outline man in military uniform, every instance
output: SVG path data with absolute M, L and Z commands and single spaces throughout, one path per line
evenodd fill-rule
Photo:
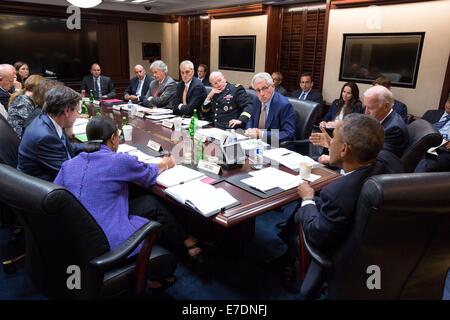
M 210 119 L 214 122 L 215 127 L 226 130 L 232 128 L 244 128 L 246 123 L 251 117 L 250 113 L 252 102 L 251 97 L 248 96 L 243 86 L 238 84 L 235 85 L 228 83 L 223 74 L 219 71 L 215 71 L 210 74 L 210 82 L 213 88 L 206 98 L 203 105 L 202 110 L 203 115 Z

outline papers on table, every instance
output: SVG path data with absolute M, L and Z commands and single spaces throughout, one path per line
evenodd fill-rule
M 256 149 L 259 147 L 264 148 L 269 146 L 268 144 L 264 142 L 260 139 L 246 139 L 248 140 L 243 140 L 240 142 L 241 146 L 244 150 L 251 150 Z
M 198 120 L 197 123 L 197 127 L 199 128 L 203 128 L 205 126 L 210 125 L 208 124 L 212 123 L 204 120 Z M 182 127 L 184 128 L 188 128 L 190 124 L 191 120 L 191 118 L 182 118 Z M 166 121 L 173 122 L 174 122 L 174 119 L 170 119 Z
M 436 146 L 437 147 L 433 147 L 429 149 L 428 149 L 427 153 L 433 154 L 433 155 L 437 156 L 437 154 L 436 150 L 447 143 L 449 141 L 445 139 L 443 139 L 440 145 Z
M 126 104 L 120 104 L 116 106 L 122 108 L 120 109 L 126 111 L 130 111 L 133 109 L 131 108 L 135 106 L 139 107 L 140 106 L 136 104 L 132 104 L 129 108 L 128 105 L 128 103 L 124 103 Z
M 262 153 L 264 157 L 279 163 L 293 170 L 299 170 L 299 165 L 303 162 L 310 163 L 314 168 L 322 166 L 321 164 L 315 161 L 311 158 L 289 150 L 284 148 L 275 148 L 277 149 L 266 150 Z
M 174 167 L 163 172 L 157 177 L 157 183 L 164 187 L 169 187 L 190 181 L 196 179 L 206 176 L 204 174 L 198 171 L 194 170 L 182 165 L 175 165 Z
M 86 132 L 86 127 L 89 120 L 85 118 L 77 118 L 73 126 L 73 133 L 74 135 L 78 135 L 85 134 Z
M 208 138 L 213 138 L 222 141 L 223 143 L 225 139 L 230 135 L 230 131 L 226 131 L 218 128 L 206 128 L 204 129 L 198 129 L 197 132 L 198 133 Z M 245 136 L 236 132 L 235 133 L 238 142 L 239 141 L 248 139 L 249 138 Z
M 292 188 L 297 187 L 302 181 L 301 176 L 297 175 L 293 175 L 275 168 L 271 167 L 256 171 L 248 173 L 253 176 L 240 181 L 259 191 L 264 193 L 272 189 L 276 188 L 280 188 L 284 190 L 288 190 Z
M 163 158 L 159 157 L 154 157 L 147 154 L 139 150 L 135 147 L 127 144 L 120 144 L 118 148 L 117 152 L 126 153 L 133 156 L 137 157 L 139 161 L 149 164 L 157 164 L 161 162 Z
M 171 114 L 174 112 L 170 109 L 162 108 L 149 108 L 141 106 L 138 106 L 137 110 L 138 112 L 142 112 L 153 115 Z
M 176 117 L 175 115 L 171 114 L 157 114 L 155 115 L 146 115 L 145 117 L 152 120 L 160 120 L 172 118 Z
M 181 203 L 189 206 L 196 210 L 205 216 L 208 217 L 217 213 L 223 210 L 239 204 L 239 201 L 233 197 L 225 190 L 221 188 L 216 188 L 197 179 L 183 184 L 179 184 L 165 189 L 165 193 Z

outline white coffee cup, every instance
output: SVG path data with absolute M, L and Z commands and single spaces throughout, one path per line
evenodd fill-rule
M 307 179 L 310 177 L 312 168 L 312 164 L 307 162 L 301 162 L 299 166 L 300 174 L 303 179 Z
M 133 127 L 130 125 L 124 125 L 122 128 L 124 135 L 125 142 L 126 141 L 131 141 L 132 139 L 132 133 Z
M 182 119 L 181 117 L 177 117 L 173 119 L 174 127 L 174 131 L 181 131 L 182 127 Z

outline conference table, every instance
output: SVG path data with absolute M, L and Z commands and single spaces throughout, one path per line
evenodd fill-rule
M 225 180 L 223 180 L 213 185 L 217 188 L 223 188 L 230 194 L 240 202 L 240 204 L 209 218 L 201 216 L 200 220 L 197 218 L 201 215 L 186 205 L 180 204 L 164 193 L 164 188 L 159 185 L 155 185 L 150 189 L 154 194 L 165 202 L 170 203 L 179 211 L 185 211 L 197 220 L 203 222 L 203 230 L 208 229 L 212 234 L 223 233 L 227 234 L 228 240 L 237 243 L 248 240 L 253 237 L 255 225 L 255 218 L 259 215 L 263 214 L 287 204 L 298 200 L 296 188 L 293 188 L 267 198 L 261 198 L 234 185 Z M 163 150 L 172 151 L 176 143 L 176 139 L 173 129 L 162 126 L 161 121 L 153 121 L 148 119 L 136 117 L 128 117 L 128 112 L 114 110 L 110 107 L 102 106 L 102 114 L 109 116 L 113 116 L 118 125 L 122 124 L 123 117 L 127 117 L 129 125 L 133 126 L 132 141 L 126 142 L 133 145 L 146 146 L 150 139 L 160 144 Z M 324 167 L 312 168 L 312 173 L 322 176 L 317 180 L 309 184 L 317 192 L 326 185 L 339 178 L 340 174 Z M 220 176 L 224 178 L 239 174 L 251 172 L 251 165 L 247 159 L 242 167 L 228 170 L 222 168 Z M 299 173 L 281 165 L 278 169 L 296 175 Z

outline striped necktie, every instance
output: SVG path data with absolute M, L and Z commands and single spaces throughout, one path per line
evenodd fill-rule
M 439 131 L 443 128 L 450 119 L 450 114 L 449 114 L 440 121 L 436 123 L 433 125 L 436 130 Z

